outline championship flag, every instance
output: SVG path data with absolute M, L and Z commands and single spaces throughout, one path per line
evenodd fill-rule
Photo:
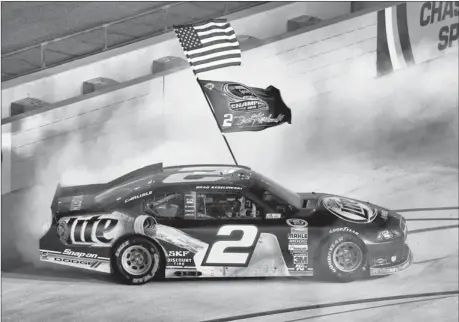
M 174 26 L 174 29 L 186 56 L 192 68 L 195 75 L 199 73 L 221 68 L 232 66 L 237 66 L 241 65 L 241 49 L 235 33 L 229 22 L 225 19 L 214 19 L 206 22 L 193 25 L 182 25 Z
M 250 87 L 240 83 L 232 82 L 223 82 L 197 79 L 203 92 L 207 99 L 222 133 L 249 131 L 259 131 L 286 123 L 291 124 L 291 110 L 287 106 L 282 99 L 280 91 L 275 86 L 270 86 L 265 89 Z

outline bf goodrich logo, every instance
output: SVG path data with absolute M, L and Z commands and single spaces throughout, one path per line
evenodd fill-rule
M 347 221 L 357 223 L 367 223 L 371 222 L 375 219 L 377 211 L 364 204 L 350 199 L 339 197 L 325 197 L 320 200 L 326 209 L 340 218 Z

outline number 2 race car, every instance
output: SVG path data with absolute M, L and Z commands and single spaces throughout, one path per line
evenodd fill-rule
M 227 165 L 197 165 L 165 167 L 160 163 L 141 168 L 106 184 L 65 187 L 58 185 L 51 207 L 53 220 L 50 229 L 40 240 L 40 257 L 43 261 L 114 274 L 122 283 L 143 284 L 155 279 L 197 277 L 300 276 L 322 275 L 339 281 L 348 282 L 368 276 L 391 274 L 406 269 L 412 262 L 411 252 L 406 243 L 407 231 L 405 219 L 397 213 L 369 203 L 324 193 L 295 193 L 247 167 Z

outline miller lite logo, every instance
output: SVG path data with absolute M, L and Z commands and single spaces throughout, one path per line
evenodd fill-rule
M 377 212 L 376 210 L 360 202 L 345 198 L 341 197 L 331 197 L 325 197 L 321 199 L 321 202 L 327 210 L 343 220 L 355 223 L 370 223 L 376 218 Z
M 116 232 L 115 229 L 117 227 L 119 220 L 100 215 L 85 217 L 74 217 L 63 219 L 58 223 L 57 233 L 63 242 L 68 245 L 74 244 L 95 245 L 109 245 L 114 240 Z

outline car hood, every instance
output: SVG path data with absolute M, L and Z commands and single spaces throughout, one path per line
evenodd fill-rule
M 304 208 L 311 209 L 324 210 L 338 217 L 343 220 L 358 223 L 369 223 L 382 224 L 386 222 L 389 217 L 398 217 L 387 209 L 369 202 L 338 195 L 325 193 L 308 192 L 310 193 L 297 193 L 302 197 L 303 201 L 302 203 Z

